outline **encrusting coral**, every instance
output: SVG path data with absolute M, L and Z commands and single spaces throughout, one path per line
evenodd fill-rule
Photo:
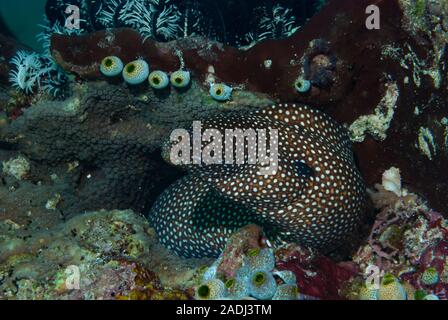
M 18 146 L 31 162 L 50 164 L 66 183 L 58 191 L 62 197 L 59 209 L 69 215 L 88 210 L 122 208 L 132 208 L 141 211 L 150 204 L 160 190 L 180 174 L 172 170 L 160 170 L 168 166 L 161 160 L 158 149 L 173 129 L 185 126 L 195 119 L 206 118 L 223 111 L 221 103 L 212 100 L 207 91 L 200 88 L 193 82 L 189 91 L 183 93 L 176 90 L 170 90 L 161 94 L 152 90 L 135 93 L 124 87 L 100 82 L 80 85 L 76 84 L 71 87 L 72 96 L 62 101 L 41 101 L 25 111 L 24 115 L 0 132 L 0 139 L 3 143 Z M 241 92 L 240 96 L 234 96 L 235 104 L 229 109 L 240 110 L 264 105 L 270 101 L 263 97 Z M 33 177 L 37 180 L 49 181 L 47 177 Z
M 43 230 L 28 237 L 21 237 L 21 228 L 2 233 L 0 240 L 0 297 L 20 299 L 191 299 L 193 292 L 177 279 L 184 273 L 186 279 L 194 277 L 189 269 L 195 266 L 194 262 L 184 262 L 166 252 L 158 245 L 153 232 L 143 217 L 131 211 L 115 211 L 90 212 L 77 216 L 47 231 Z M 165 263 L 177 263 L 175 270 L 166 270 Z M 3 230 L 4 222 L 0 221 L 0 226 Z M 170 272 L 177 272 L 175 278 Z
M 447 221 L 439 214 L 429 209 L 423 200 L 415 194 L 402 187 L 400 172 L 395 168 L 391 168 L 384 173 L 382 183 L 375 186 L 376 190 L 371 190 L 370 194 L 374 204 L 380 211 L 372 228 L 371 233 L 367 240 L 367 244 L 363 245 L 353 257 L 353 261 L 358 265 L 360 270 L 365 272 L 366 277 L 370 274 L 367 270 L 373 266 L 380 272 L 376 275 L 381 279 L 379 287 L 367 289 L 363 279 L 361 286 L 352 278 L 352 288 L 348 290 L 347 297 L 352 298 L 368 299 L 405 300 L 423 299 L 427 295 L 434 295 L 438 297 L 446 297 L 448 266 L 446 262 L 448 257 L 447 244 Z

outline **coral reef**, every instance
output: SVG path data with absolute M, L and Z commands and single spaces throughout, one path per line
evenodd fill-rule
M 381 30 L 368 30 L 365 26 L 365 8 L 372 3 L 366 0 L 358 1 L 330 1 L 305 25 L 287 39 L 263 41 L 247 50 L 240 50 L 201 38 L 180 39 L 174 42 L 158 43 L 149 39 L 143 42 L 141 36 L 133 30 L 123 29 L 100 31 L 81 37 L 55 35 L 52 40 L 52 52 L 58 62 L 64 69 L 87 79 L 98 79 L 98 62 L 107 55 L 120 55 L 128 62 L 140 56 L 151 62 L 153 68 L 170 72 L 177 70 L 181 66 L 177 54 L 181 51 L 184 64 L 199 83 L 208 88 L 211 80 L 217 83 L 225 83 L 233 88 L 243 86 L 246 90 L 267 94 L 277 101 L 303 103 L 322 109 L 338 121 L 352 127 L 356 143 L 354 147 L 362 175 L 369 186 L 374 185 L 381 174 L 392 165 L 399 167 L 412 187 L 430 201 L 430 206 L 441 211 L 447 201 L 446 194 L 438 191 L 447 188 L 446 158 L 445 126 L 447 93 L 444 55 L 445 6 L 439 6 L 432 1 L 426 1 L 418 28 L 413 26 L 413 1 L 382 1 L 377 4 L 381 12 Z M 428 128 L 438 152 L 429 159 L 418 147 L 420 128 Z M 299 77 L 311 82 L 311 89 L 304 94 L 297 92 L 294 84 Z M 78 48 L 95 48 L 87 54 Z M 430 22 L 430 14 L 437 18 Z M 334 27 L 327 28 L 329 20 Z
M 358 268 L 353 263 L 344 261 L 337 262 L 330 258 L 326 257 L 302 247 L 294 245 L 287 245 L 278 249 L 276 253 L 277 267 L 280 270 L 289 270 L 295 274 L 297 281 L 298 290 L 304 299 L 308 299 L 312 297 L 316 299 L 321 299 L 338 300 L 346 298 L 343 291 L 348 281 L 352 279 L 358 272 Z
M 371 190 L 370 195 L 375 206 L 380 211 L 368 237 L 350 261 L 338 262 L 302 247 L 290 243 L 275 248 L 275 270 L 273 274 L 277 282 L 281 281 L 285 284 L 296 284 L 298 292 L 294 299 L 352 299 L 375 300 L 417 300 L 426 299 L 431 300 L 446 299 L 447 273 L 447 222 L 441 215 L 429 209 L 419 197 L 403 188 L 399 171 L 395 168 L 391 168 L 383 175 L 383 184 L 376 184 L 376 190 Z M 248 226 L 235 233 L 230 237 L 225 249 L 221 255 L 203 274 L 203 279 L 235 279 L 248 274 L 247 263 L 254 253 L 261 253 L 269 242 L 257 226 Z M 371 278 L 372 271 L 378 270 Z M 281 283 L 276 290 L 284 287 Z M 264 259 L 256 259 L 257 264 Z
M 30 165 L 26 158 L 20 156 L 14 159 L 11 159 L 2 163 L 3 171 L 3 173 L 14 177 L 18 180 L 20 180 L 28 175 L 28 174 L 30 170 Z
M 43 51 L 38 54 L 0 34 L 0 299 L 292 299 L 447 300 L 448 278 L 448 223 L 446 210 L 448 183 L 448 82 L 447 78 L 448 4 L 435 0 L 400 0 L 376 1 L 381 13 L 380 30 L 366 29 L 366 0 L 309 1 L 312 10 L 299 17 L 296 8 L 259 1 L 249 15 L 234 17 L 247 20 L 247 28 L 227 23 L 225 4 L 210 6 L 210 1 L 134 0 L 70 1 L 81 9 L 81 29 L 64 28 L 66 0 L 48 0 L 41 39 Z M 203 121 L 202 129 L 258 126 L 280 129 L 280 169 L 272 176 L 255 175 L 256 165 L 208 166 L 197 168 L 182 163 L 169 166 L 167 141 L 173 129 L 188 127 L 195 120 Z M 377 216 L 370 218 L 364 185 Z M 206 255 L 217 259 L 192 259 Z
M 199 88 L 196 83 L 191 83 L 191 89 L 186 92 L 171 90 L 160 94 L 150 89 L 139 92 L 133 92 L 122 86 L 94 82 L 86 84 L 74 84 L 71 88 L 72 95 L 63 101 L 50 101 L 42 100 L 25 111 L 24 115 L 4 128 L 0 134 L 2 143 L 12 148 L 16 148 L 38 167 L 32 181 L 54 184 L 46 172 L 46 165 L 50 166 L 61 182 L 54 192 L 60 194 L 62 198 L 58 207 L 66 216 L 85 211 L 103 209 L 123 209 L 132 208 L 140 212 L 144 212 L 164 186 L 168 185 L 179 173 L 168 169 L 160 157 L 158 149 L 172 130 L 190 123 L 194 119 L 199 119 L 223 112 L 222 105 L 210 98 L 208 92 Z M 237 110 L 248 109 L 269 103 L 267 99 L 241 91 L 234 98 L 235 105 L 229 106 L 227 110 Z
M 275 258 L 273 249 L 267 248 L 260 248 L 263 243 L 259 241 L 262 240 L 261 230 L 256 225 L 248 225 L 235 232 L 230 238 L 223 252 L 220 256 L 209 268 L 205 270 L 202 277 L 203 282 L 196 286 L 196 296 L 201 299 L 213 300 L 226 298 L 231 299 L 246 299 L 253 298 L 261 300 L 268 300 L 274 298 L 280 298 L 292 300 L 297 300 L 299 296 L 294 275 L 290 275 L 287 283 L 279 274 L 282 274 L 275 270 Z
M 301 247 L 293 245 L 285 245 L 275 249 L 266 247 L 266 239 L 259 228 L 252 226 L 247 226 L 234 233 L 230 238 L 222 254 L 203 274 L 204 281 L 211 279 L 219 279 L 227 284 L 229 279 L 240 286 L 239 291 L 235 298 L 240 299 L 246 294 L 265 299 L 276 299 L 280 298 L 289 300 L 328 299 L 340 299 L 344 298 L 341 293 L 348 280 L 352 279 L 357 273 L 357 268 L 353 264 L 339 263 Z M 252 279 L 261 272 L 271 279 L 269 286 L 262 292 L 268 296 L 258 296 L 255 290 L 251 294 Z M 258 259 L 246 259 L 253 257 L 254 250 L 267 256 L 274 261 L 270 266 L 271 270 L 257 271 L 260 266 Z M 235 299 L 234 291 L 227 289 L 227 298 Z M 272 276 L 276 281 L 272 284 Z M 251 265 L 251 261 L 256 263 Z M 200 287 L 199 283 L 196 288 Z
M 364 243 L 349 261 L 345 260 L 339 262 L 297 245 L 287 244 L 275 248 L 275 269 L 274 276 L 278 276 L 286 284 L 296 283 L 299 294 L 296 298 L 383 300 L 433 300 L 446 299 L 447 279 L 447 227 L 448 223 L 441 215 L 429 209 L 421 199 L 401 186 L 401 178 L 398 170 L 393 168 L 385 172 L 382 184 L 377 184 L 376 189 L 369 192 L 375 206 L 380 211 L 368 237 L 364 241 Z M 223 253 L 205 273 L 203 277 L 214 277 L 220 279 L 233 278 L 248 273 L 244 266 L 252 252 L 261 252 L 267 241 L 261 230 L 254 227 L 247 227 L 232 235 Z
M 367 241 L 353 257 L 353 261 L 358 265 L 359 269 L 365 271 L 366 283 L 373 280 L 369 278 L 372 270 L 377 270 L 373 279 L 382 279 L 378 288 L 372 289 L 371 293 L 377 291 L 377 295 L 373 294 L 370 298 L 399 300 L 412 299 L 423 299 L 426 294 L 435 295 L 440 298 L 446 298 L 447 281 L 445 277 L 447 270 L 447 222 L 442 215 L 429 209 L 423 200 L 416 195 L 401 187 L 401 178 L 397 170 L 391 169 L 385 173 L 382 185 L 376 184 L 376 190 L 371 190 L 371 197 L 376 207 L 380 210 Z M 365 298 L 368 294 L 362 280 L 360 285 L 354 277 L 351 281 L 351 287 L 346 293 L 348 298 Z M 391 175 L 395 181 L 394 187 L 390 188 Z
M 194 279 L 194 273 L 190 271 L 201 264 L 197 262 L 182 261 L 165 253 L 163 248 L 158 245 L 153 233 L 144 217 L 129 211 L 100 211 L 79 215 L 46 231 L 42 230 L 27 237 L 20 235 L 27 230 L 9 228 L 5 220 L 0 221 L 0 226 L 4 232 L 0 238 L 0 297 L 10 299 L 191 299 L 193 292 L 186 287 L 187 279 Z M 165 271 L 165 263 L 175 263 L 177 267 L 169 271 Z M 172 277 L 171 272 L 177 272 L 176 277 Z M 184 279 L 178 281 L 184 275 Z
M 398 86 L 394 83 L 387 84 L 387 88 L 384 96 L 374 111 L 374 114 L 366 116 L 362 116 L 350 125 L 350 132 L 352 141 L 359 142 L 364 142 L 366 131 L 374 138 L 381 141 L 385 140 L 387 136 L 386 133 L 393 118 L 396 106 L 399 96 Z

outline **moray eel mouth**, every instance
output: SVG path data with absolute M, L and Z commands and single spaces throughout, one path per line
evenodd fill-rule
M 186 165 L 188 172 L 187 176 L 176 182 L 161 195 L 150 211 L 149 218 L 163 244 L 181 256 L 190 257 L 216 257 L 221 253 L 229 236 L 239 228 L 250 223 L 262 226 L 267 236 L 273 243 L 292 242 L 322 251 L 339 246 L 346 236 L 355 230 L 358 225 L 366 207 L 366 188 L 354 161 L 350 140 L 344 128 L 322 112 L 300 105 L 274 105 L 245 115 L 231 114 L 202 121 L 202 130 L 211 129 L 225 130 L 239 128 L 244 130 L 252 128 L 276 129 L 278 133 L 278 169 L 272 174 L 260 175 L 260 164 Z M 245 141 L 244 150 L 248 152 L 257 144 Z M 168 154 L 172 144 L 165 143 L 163 153 Z

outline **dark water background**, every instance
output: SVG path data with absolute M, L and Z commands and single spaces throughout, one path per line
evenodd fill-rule
M 180 11 L 190 7 L 201 7 L 205 16 L 211 20 L 218 34 L 217 38 L 223 42 L 230 43 L 235 43 L 237 38 L 253 29 L 251 22 L 257 13 L 255 9 L 262 6 L 269 8 L 278 4 L 285 8 L 290 8 L 299 25 L 304 25 L 309 18 L 318 10 L 323 1 L 321 0 L 280 0 L 276 1 L 268 0 L 197 0 L 193 1 L 189 0 L 172 0 L 171 3 L 177 5 Z M 3 34 L 13 35 L 21 42 L 37 51 L 42 50 L 35 36 L 43 29 L 38 25 L 42 23 L 45 12 L 51 18 L 56 19 L 60 19 L 55 12 L 50 11 L 53 4 L 63 2 L 68 4 L 78 4 L 82 1 L 87 1 L 92 8 L 97 7 L 99 2 L 107 0 L 73 0 L 69 1 L 59 0 L 0 0 L 0 29 Z

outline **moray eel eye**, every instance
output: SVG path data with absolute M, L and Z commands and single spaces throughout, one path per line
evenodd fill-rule
M 224 84 L 212 84 L 210 90 L 210 94 L 212 98 L 218 101 L 226 101 L 231 99 L 231 97 L 233 89 L 230 87 Z
M 308 92 L 311 88 L 311 82 L 301 77 L 299 77 L 295 82 L 294 84 L 296 91 L 300 93 L 304 93 Z
M 150 73 L 148 80 L 151 87 L 155 89 L 162 89 L 166 88 L 169 84 L 169 80 L 168 76 L 165 72 L 161 71 L 154 71 Z
M 176 71 L 171 74 L 171 83 L 174 87 L 179 88 L 183 88 L 187 87 L 190 83 L 191 78 L 190 73 L 191 72 L 180 70 Z
M 143 60 L 139 59 L 141 60 L 136 60 L 129 63 L 124 67 L 122 75 L 123 75 L 123 79 L 128 83 L 132 85 L 136 85 L 141 83 L 143 82 L 148 78 L 149 74 L 149 67 L 148 63 Z
M 122 72 L 123 68 L 123 64 L 120 58 L 119 58 L 115 56 L 108 56 L 103 59 L 100 66 L 100 70 L 103 75 L 110 77 L 116 76 L 120 74 Z

